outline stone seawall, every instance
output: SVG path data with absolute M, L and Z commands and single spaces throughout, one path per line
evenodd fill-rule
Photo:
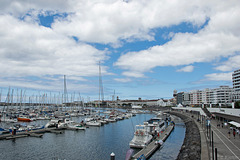
M 200 160 L 201 158 L 201 139 L 199 130 L 197 126 L 193 120 L 189 117 L 180 113 L 174 112 L 169 112 L 169 113 L 179 117 L 184 121 L 186 127 L 185 138 L 179 154 L 177 158 L 177 160 Z

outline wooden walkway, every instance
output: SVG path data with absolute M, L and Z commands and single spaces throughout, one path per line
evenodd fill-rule
M 141 150 L 132 157 L 132 159 L 138 159 L 141 155 L 145 155 L 143 156 L 147 159 L 150 158 L 153 153 L 160 147 L 160 144 L 159 143 L 155 144 L 156 141 L 162 140 L 164 142 L 170 134 L 174 128 L 174 126 L 173 125 L 169 125 L 164 131 L 163 133 L 162 133 L 147 146 Z

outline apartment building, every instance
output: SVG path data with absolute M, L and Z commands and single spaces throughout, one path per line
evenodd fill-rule
M 202 90 L 195 90 L 188 92 L 181 92 L 177 94 L 177 102 L 183 105 L 194 105 L 213 104 L 219 104 L 230 105 L 232 102 L 232 98 L 233 88 L 231 88 L 228 86 L 220 86 L 220 87 L 213 89 L 207 89 L 209 88 Z
M 240 69 L 236 70 L 235 70 L 232 75 L 233 88 L 235 92 L 240 92 Z
M 240 101 L 240 69 L 239 69 L 235 71 L 234 71 L 232 75 L 233 89 L 234 91 L 232 95 L 232 98 L 234 102 L 239 101 Z

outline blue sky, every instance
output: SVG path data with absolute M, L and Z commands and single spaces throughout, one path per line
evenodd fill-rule
M 174 89 L 181 91 L 189 91 L 197 89 L 214 88 L 223 85 L 232 86 L 231 75 L 233 71 L 240 68 L 240 18 L 240 3 L 236 0 L 231 0 L 227 2 L 223 0 L 203 1 L 193 1 L 185 0 L 181 1 L 155 0 L 142 1 L 136 0 L 125 1 L 117 0 L 65 0 L 53 1 L 41 0 L 36 2 L 24 0 L 2 0 L 0 4 L 0 69 L 1 74 L 0 83 L 2 93 L 6 95 L 9 87 L 15 90 L 15 94 L 21 90 L 26 90 L 28 96 L 49 93 L 58 95 L 63 93 L 63 75 L 67 75 L 67 88 L 69 94 L 80 94 L 87 99 L 98 99 L 98 63 L 101 62 L 102 76 L 105 99 L 110 99 L 114 92 L 121 99 L 135 99 L 139 97 L 146 99 L 171 98 Z

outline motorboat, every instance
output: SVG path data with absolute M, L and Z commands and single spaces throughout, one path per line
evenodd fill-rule
M 148 126 L 146 125 L 136 125 L 133 139 L 131 140 L 129 144 L 131 148 L 143 148 L 148 145 L 151 141 L 153 137 L 150 133 L 149 135 L 148 128 Z
M 68 129 L 77 130 L 86 130 L 86 126 L 84 124 L 80 124 L 73 122 L 75 123 L 69 123 L 67 126 Z
M 68 125 L 74 122 L 74 121 L 69 120 L 71 119 L 65 118 L 63 120 L 59 120 L 58 124 L 58 128 L 62 128 L 63 129 L 68 128 Z
M 28 125 L 27 126 L 25 125 L 18 124 L 14 125 L 14 126 L 9 128 L 9 132 L 12 133 L 14 130 L 19 133 L 20 132 L 26 132 L 39 130 L 44 129 L 44 126 L 42 126 Z
M 49 128 L 58 127 L 59 120 L 57 119 L 53 119 L 49 121 L 45 126 L 45 128 Z
M 93 126 L 100 127 L 102 125 L 101 122 L 96 121 L 94 120 L 95 121 L 90 121 L 86 122 L 86 125 L 89 126 Z

